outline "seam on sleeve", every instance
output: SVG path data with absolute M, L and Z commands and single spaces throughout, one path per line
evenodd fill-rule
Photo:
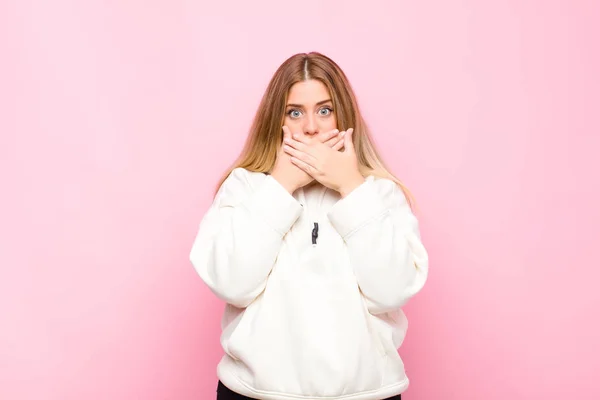
M 346 234 L 343 238 L 344 238 L 344 240 L 351 237 L 352 235 L 366 226 L 369 225 L 374 222 L 378 219 L 382 218 L 387 214 L 389 214 L 390 210 L 390 208 L 384 209 L 381 213 L 374 216 L 365 221 L 360 225 L 351 231 Z

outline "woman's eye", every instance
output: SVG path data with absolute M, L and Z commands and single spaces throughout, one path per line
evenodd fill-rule
M 296 118 L 300 117 L 301 113 L 300 110 L 296 110 L 295 109 L 288 111 L 287 115 L 288 114 L 291 118 Z
M 320 115 L 325 116 L 326 116 L 332 113 L 333 110 L 330 108 L 323 108 L 319 110 Z

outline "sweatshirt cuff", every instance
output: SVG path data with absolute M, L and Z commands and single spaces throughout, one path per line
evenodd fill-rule
M 385 213 L 388 209 L 374 187 L 374 183 L 373 179 L 368 179 L 344 198 L 340 200 L 332 207 L 328 213 L 328 218 L 335 229 L 344 239 L 351 235 L 362 227 Z
M 257 215 L 279 234 L 282 238 L 290 230 L 292 226 L 301 214 L 303 209 L 300 203 L 292 196 L 271 176 L 268 174 L 262 184 L 245 203 L 245 207 L 252 213 Z

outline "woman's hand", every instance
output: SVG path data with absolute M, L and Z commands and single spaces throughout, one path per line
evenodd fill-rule
M 312 182 L 315 179 L 305 171 L 299 168 L 291 162 L 290 156 L 283 151 L 283 144 L 277 156 L 276 163 L 270 175 L 275 179 L 291 194 L 298 189 Z M 338 152 L 344 145 L 344 141 L 339 132 L 336 128 L 335 130 L 321 134 L 312 139 L 310 139 L 332 151 Z M 292 139 L 292 134 L 287 126 L 283 126 L 284 141 Z
M 343 140 L 344 151 L 338 151 L 312 139 L 302 137 L 301 135 L 294 135 L 284 138 L 284 151 L 291 156 L 291 162 L 323 185 L 339 192 L 342 197 L 346 197 L 350 192 L 363 183 L 365 179 L 359 171 L 357 159 L 352 139 L 353 128 L 351 128 L 345 134 Z

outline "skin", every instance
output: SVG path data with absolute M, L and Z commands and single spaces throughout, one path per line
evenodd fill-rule
M 342 132 L 337 132 L 337 124 L 329 92 L 324 84 L 316 80 L 309 80 L 296 83 L 290 88 L 283 129 L 284 139 L 272 175 L 290 194 L 314 181 L 339 192 L 341 196 L 345 197 L 365 181 L 359 170 L 357 159 L 352 140 L 352 128 Z

